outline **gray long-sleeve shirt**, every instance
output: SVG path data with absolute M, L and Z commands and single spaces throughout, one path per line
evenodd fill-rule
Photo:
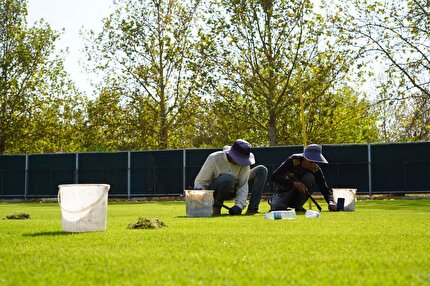
M 209 155 L 195 179 L 194 186 L 195 189 L 207 189 L 213 179 L 217 177 L 222 174 L 231 174 L 236 178 L 238 182 L 236 196 L 235 201 L 235 205 L 242 209 L 246 207 L 247 203 L 248 189 L 248 182 L 250 170 L 250 166 L 242 166 L 230 163 L 227 158 L 226 151 L 217 151 Z

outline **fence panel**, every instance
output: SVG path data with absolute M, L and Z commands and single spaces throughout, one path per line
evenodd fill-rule
M 56 196 L 59 184 L 80 183 L 104 183 L 112 185 L 109 195 L 122 197 L 137 196 L 177 195 L 182 194 L 184 188 L 192 188 L 197 174 L 209 154 L 222 149 L 198 149 L 124 152 L 106 153 L 52 154 L 16 155 L 0 155 L 0 198 L 23 197 L 51 197 Z M 427 167 L 430 162 L 430 141 L 421 143 L 387 144 L 365 144 L 323 145 L 323 153 L 330 164 L 321 166 L 331 187 L 355 187 L 361 194 L 430 192 L 430 182 L 427 178 Z M 269 177 L 273 172 L 289 155 L 303 152 L 303 146 L 281 146 L 277 147 L 261 147 L 252 149 L 256 159 L 256 164 L 264 164 L 269 169 Z M 269 180 L 264 193 L 269 193 L 274 190 Z M 28 168 L 26 171 L 26 158 L 28 158 Z
M 25 155 L 6 155 L 4 156 L 0 156 L 0 197 L 19 197 L 25 195 Z
M 279 146 L 277 147 L 266 147 L 254 148 L 253 150 L 256 160 L 256 165 L 265 165 L 268 169 L 268 178 L 266 186 L 264 193 L 273 193 L 273 184 L 270 180 L 270 177 L 274 170 L 279 167 L 281 163 L 285 160 L 291 155 L 297 153 L 303 153 L 303 146 Z
M 118 152 L 116 153 L 78 153 L 79 163 L 79 183 L 84 184 L 88 184 L 92 183 L 97 184 L 109 184 L 110 186 L 109 196 L 127 196 L 127 190 L 128 182 L 127 178 L 128 160 L 128 152 Z
M 430 192 L 429 167 L 429 161 L 407 161 L 404 166 L 405 170 L 405 175 L 406 179 L 405 186 L 405 192 Z
M 426 167 L 430 162 L 430 142 L 422 143 L 394 144 L 380 144 L 372 145 L 372 185 L 373 193 L 396 193 L 419 192 L 430 192 L 430 183 L 428 179 L 428 171 Z
M 320 165 L 323 171 L 329 185 L 334 188 L 356 188 L 358 193 L 365 193 L 369 192 L 369 183 L 368 179 L 369 175 L 368 164 L 368 145 L 357 145 L 354 144 L 350 145 L 323 145 L 323 153 L 329 164 L 327 165 Z
M 58 190 L 58 185 L 63 184 L 69 184 L 74 183 L 75 173 L 75 154 L 36 154 L 28 156 L 28 197 L 50 197 L 57 196 Z
M 131 168 L 130 172 L 131 176 L 131 195 L 164 195 L 181 194 L 183 187 L 183 150 L 164 150 L 162 151 L 153 151 L 131 152 Z

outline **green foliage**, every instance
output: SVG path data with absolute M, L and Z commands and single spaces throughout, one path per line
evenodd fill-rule
M 387 141 L 398 142 L 407 142 L 430 141 L 430 98 L 422 95 L 412 95 L 410 99 L 406 100 L 397 100 L 389 99 L 377 105 L 381 110 L 387 114 L 385 121 L 381 125 L 380 130 L 383 130 L 384 134 L 383 140 Z
M 275 221 L 264 219 L 262 215 L 248 216 L 231 216 L 225 215 L 209 218 L 185 218 L 185 203 L 178 202 L 108 203 L 107 231 L 90 233 L 63 233 L 61 227 L 61 210 L 57 204 L 24 203 L 1 203 L 0 208 L 0 217 L 16 212 L 27 212 L 32 214 L 31 220 L 0 220 L 0 267 L 5 270 L 0 273 L 0 280 L 2 285 L 98 285 L 102 284 L 125 285 L 280 285 L 429 285 L 430 251 L 428 228 L 429 224 L 430 199 L 418 200 L 359 200 L 356 204 L 356 211 L 331 213 L 323 210 L 319 219 L 309 219 L 302 215 L 291 221 Z M 169 227 L 149 230 L 127 229 L 128 224 L 138 217 L 157 217 Z M 262 202 L 261 211 L 268 211 L 268 202 Z
M 64 70 L 62 58 L 54 53 L 56 40 L 61 36 L 42 20 L 29 27 L 26 21 L 26 0 L 0 0 L 0 154 L 12 153 L 139 150 L 173 148 L 220 147 L 242 137 L 256 146 L 303 144 L 306 138 L 310 142 L 323 144 L 429 140 L 429 48 L 429 24 L 425 1 L 355 1 L 265 0 L 233 1 L 119 0 L 114 3 L 116 10 L 103 21 L 103 29 L 99 34 L 88 30 L 86 52 L 89 69 L 102 76 L 96 99 L 89 101 L 77 90 Z M 374 79 L 378 105 L 372 105 L 363 90 L 365 81 Z
M 407 102 L 408 106 L 403 109 L 398 109 L 396 113 L 396 121 L 401 123 L 398 133 L 395 137 L 398 141 L 405 142 L 430 141 L 430 97 L 424 96 L 413 96 L 411 100 Z
M 205 24 L 210 28 L 200 32 L 201 40 L 200 56 L 205 66 L 205 80 L 208 84 L 202 87 L 212 98 L 215 117 L 218 125 L 228 132 L 247 139 L 257 145 L 302 144 L 299 98 L 305 94 L 307 98 L 306 116 L 316 113 L 323 114 L 322 110 L 340 102 L 330 94 L 336 93 L 340 94 L 346 83 L 345 78 L 355 53 L 349 49 L 350 39 L 332 26 L 333 15 L 324 16 L 316 13 L 310 1 L 214 1 L 209 10 L 210 16 Z M 326 141 L 357 141 L 367 140 L 357 133 L 351 132 L 344 139 L 335 127 L 328 124 L 315 124 L 307 130 L 318 133 L 328 133 L 329 139 L 317 135 L 307 134 L 316 139 Z M 346 121 L 343 126 L 357 126 L 364 122 L 356 117 L 343 117 L 338 121 Z M 342 101 L 348 106 L 353 106 L 356 100 L 346 96 Z M 319 120 L 328 123 L 334 118 L 326 118 Z M 340 25 L 343 19 L 337 16 L 336 21 Z M 308 122 L 316 122 L 313 118 L 308 118 Z M 214 137 L 215 142 L 222 139 Z M 373 123 L 371 117 L 368 122 Z
M 307 123 L 306 121 L 308 138 L 309 142 L 319 142 L 323 144 L 356 143 L 369 143 L 378 142 L 379 138 L 379 132 L 377 128 L 376 122 L 378 118 L 377 114 L 372 108 L 370 103 L 363 99 L 360 99 L 359 95 L 349 88 L 336 91 L 335 94 L 328 93 L 310 103 L 306 113 Z
M 120 98 L 114 97 L 118 101 L 126 101 L 133 115 L 130 119 L 135 124 L 130 126 L 119 125 L 117 128 L 120 133 L 131 132 L 137 135 L 141 142 L 137 147 L 142 149 L 155 148 L 161 149 L 178 147 L 187 142 L 182 142 L 181 137 L 193 119 L 195 112 L 195 106 L 199 104 L 199 98 L 196 93 L 196 82 L 192 69 L 188 68 L 192 63 L 191 49 L 193 40 L 192 28 L 196 25 L 195 16 L 199 1 L 168 1 L 162 0 L 150 1 L 122 0 L 115 3 L 117 10 L 104 21 L 104 28 L 99 34 L 89 33 L 88 38 L 90 43 L 87 47 L 87 54 L 90 61 L 94 64 L 93 69 L 104 74 L 106 79 L 102 85 L 103 89 L 112 89 L 111 82 L 115 82 L 115 92 L 120 92 Z M 119 141 L 125 137 L 118 137 Z M 100 142 L 105 141 L 100 137 Z
M 422 112 L 413 111 L 421 109 L 421 104 L 428 102 L 430 95 L 430 49 L 429 45 L 430 39 L 429 2 L 425 0 L 403 1 L 376 1 L 359 0 L 352 2 L 344 2 L 354 6 L 346 10 L 351 11 L 352 22 L 349 28 L 345 27 L 356 40 L 357 45 L 362 46 L 362 63 L 374 72 L 370 74 L 374 81 L 379 108 L 391 118 L 383 118 L 380 123 L 386 141 L 430 140 L 426 130 L 429 119 L 426 106 Z M 411 121 L 419 125 L 411 125 Z
M 121 94 L 119 91 L 112 89 L 103 89 L 96 100 L 89 102 L 88 107 L 88 123 L 87 121 L 84 143 L 85 149 L 92 151 L 106 151 L 129 150 L 134 148 L 126 143 L 129 142 L 129 135 L 126 128 L 129 122 L 128 118 L 129 114 L 128 110 L 122 106 L 121 99 Z
M 82 110 L 83 99 L 76 91 L 63 69 L 63 60 L 54 54 L 54 44 L 59 36 L 50 26 L 42 21 L 32 27 L 28 27 L 26 21 L 27 12 L 26 7 L 26 1 L 14 0 L 0 0 L 0 128 L 0 153 L 18 153 L 68 151 L 75 151 L 79 149 L 75 141 L 69 139 L 76 134 L 77 126 L 82 123 L 80 115 Z

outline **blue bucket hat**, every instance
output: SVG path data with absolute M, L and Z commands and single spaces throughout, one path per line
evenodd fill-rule
M 232 146 L 226 146 L 222 149 L 239 165 L 244 166 L 249 166 L 254 164 L 255 163 L 255 159 L 254 154 L 250 152 L 251 150 L 251 146 L 247 141 L 240 139 L 239 139 L 234 142 Z
M 328 164 L 328 162 L 322 154 L 322 146 L 320 145 L 315 144 L 311 144 L 307 146 L 304 151 L 303 156 L 306 160 L 313 162 L 318 163 Z

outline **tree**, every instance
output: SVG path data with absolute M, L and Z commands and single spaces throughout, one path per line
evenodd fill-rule
M 410 99 L 401 101 L 391 105 L 387 104 L 382 106 L 383 109 L 390 112 L 389 117 L 390 120 L 385 121 L 383 125 L 385 138 L 386 141 L 403 142 L 430 141 L 430 98 L 422 95 L 412 95 Z M 391 100 L 386 102 L 392 102 Z
M 351 2 L 345 2 L 340 5 L 349 5 L 344 11 L 350 11 L 354 18 L 351 28 L 344 27 L 357 39 L 356 44 L 363 47 L 363 64 L 368 65 L 377 77 L 375 83 L 377 90 L 377 100 L 392 116 L 386 122 L 390 127 L 384 127 L 386 140 L 404 140 L 410 133 L 405 129 L 403 135 L 398 133 L 398 126 L 408 126 L 412 122 L 429 122 L 427 109 L 419 111 L 430 99 L 430 13 L 428 0 L 390 1 L 383 0 L 377 1 L 358 0 Z M 429 140 L 428 136 L 423 136 L 430 127 L 430 125 L 421 125 L 422 131 L 414 130 L 413 134 L 422 134 L 418 136 L 413 136 L 408 139 L 421 140 Z M 398 122 L 401 118 L 405 122 Z
M 328 93 L 316 101 L 312 102 L 313 107 L 309 108 L 309 112 L 306 117 L 307 121 L 306 125 L 309 142 L 322 142 L 326 144 L 353 143 L 363 143 L 378 142 L 379 138 L 379 131 L 376 124 L 378 118 L 378 114 L 372 107 L 370 102 L 360 97 L 360 94 L 348 87 L 336 91 L 336 93 Z
M 127 142 L 127 134 L 125 131 L 127 123 L 127 109 L 121 105 L 121 93 L 113 89 L 104 88 L 95 100 L 88 103 L 88 120 L 87 122 L 84 143 L 85 149 L 89 151 L 109 151 L 128 150 L 128 146 L 124 143 Z
M 0 153 L 45 152 L 74 150 L 78 148 L 75 141 L 71 140 L 70 134 L 77 134 L 70 130 L 75 122 L 79 127 L 79 116 L 82 110 L 81 106 L 84 102 L 74 88 L 63 68 L 63 60 L 58 56 L 54 55 L 54 44 L 59 35 L 51 29 L 49 25 L 41 21 L 33 27 L 27 27 L 26 17 L 27 13 L 26 0 L 0 0 Z
M 321 101 L 332 106 L 330 95 L 336 94 L 336 88 L 341 88 L 355 54 L 348 47 L 350 39 L 336 29 L 334 23 L 339 24 L 343 19 L 335 12 L 324 16 L 316 12 L 310 1 L 306 0 L 289 1 L 283 0 L 260 0 L 248 1 L 240 0 L 232 1 L 214 1 L 208 8 L 210 15 L 206 20 L 207 29 L 199 32 L 202 38 L 201 61 L 206 65 L 205 81 L 209 83 L 205 87 L 208 94 L 214 94 L 219 121 L 226 117 L 229 122 L 234 122 L 227 130 L 234 134 L 246 134 L 247 139 L 260 145 L 297 144 L 302 143 L 300 118 L 300 97 L 306 97 L 305 114 L 320 112 L 313 108 L 327 108 L 318 104 L 312 104 Z M 325 127 L 325 132 L 337 132 Z M 354 120 L 354 116 L 343 120 Z M 314 137 L 316 141 L 324 138 Z M 313 130 L 321 127 L 313 126 Z
M 396 122 L 402 122 L 401 126 L 400 133 L 397 137 L 400 141 L 404 142 L 411 141 L 409 142 L 420 141 L 430 141 L 430 97 L 421 96 L 417 96 L 409 107 L 406 107 L 407 112 L 405 112 L 396 115 L 399 117 Z
M 143 136 L 141 149 L 156 148 L 161 149 L 179 147 L 183 144 L 182 139 L 185 135 L 181 133 L 195 115 L 195 107 L 199 100 L 195 88 L 195 78 L 191 69 L 187 68 L 192 60 L 191 49 L 193 38 L 193 29 L 199 1 L 149 0 L 144 1 L 130 0 L 118 0 L 116 4 L 116 11 L 104 20 L 103 31 L 96 35 L 93 31 L 87 34 L 88 41 L 87 50 L 89 60 L 94 64 L 93 69 L 106 75 L 105 83 L 113 81 L 117 83 L 115 88 L 120 91 L 122 97 L 126 97 L 130 104 L 139 109 L 134 109 L 136 118 L 135 133 Z

